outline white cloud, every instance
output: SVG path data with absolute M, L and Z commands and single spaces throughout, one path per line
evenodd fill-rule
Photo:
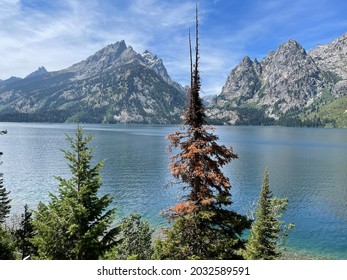
M 59 6 L 52 9 L 41 9 L 37 6 L 28 6 L 23 2 L 11 0 L 7 0 L 0 5 L 0 17 L 1 21 L 0 34 L 1 39 L 0 52 L 2 59 L 0 66 L 0 78 L 4 79 L 10 76 L 24 76 L 43 64 L 49 70 L 58 70 L 69 66 L 87 57 L 106 45 L 123 39 L 136 50 L 140 52 L 148 49 L 157 53 L 161 47 L 167 48 L 161 52 L 166 55 L 175 48 L 174 43 L 170 39 L 176 36 L 175 32 L 182 26 L 189 26 L 194 19 L 191 15 L 194 10 L 194 3 L 183 1 L 179 3 L 168 1 L 146 0 L 122 1 L 100 1 L 92 0 L 78 1 L 64 0 L 59 2 Z
M 194 29 L 195 13 L 195 0 L 165 0 L 72 0 L 46 1 L 44 6 L 39 5 L 43 1 L 35 0 L 1 0 L 0 5 L 0 79 L 5 79 L 11 76 L 25 76 L 43 64 L 49 71 L 63 69 L 87 57 L 108 44 L 123 40 L 137 51 L 141 52 L 147 49 L 162 58 L 172 78 L 184 84 L 188 83 L 189 71 L 188 28 Z M 340 19 L 332 20 L 342 7 L 335 8 L 337 1 L 313 0 L 290 1 L 284 0 L 242 2 L 238 11 L 233 12 L 233 4 L 228 0 L 200 1 L 200 44 L 202 91 L 208 94 L 218 94 L 231 70 L 246 55 L 260 59 L 279 44 L 290 38 L 298 39 L 303 45 L 319 43 L 319 38 L 330 38 L 333 30 L 346 28 L 346 21 Z
M 36 10 L 26 7 L 21 3 L 17 1 L 7 6 L 7 10 L 11 7 L 12 12 L 10 16 L 4 16 L 6 9 L 0 9 L 0 16 L 3 20 L 0 30 L 0 36 L 2 39 L 0 47 L 1 56 L 4 60 L 0 67 L 0 77 L 5 78 L 12 75 L 20 76 L 24 76 L 34 70 L 42 64 L 53 70 L 59 69 L 59 67 L 68 66 L 74 56 L 79 57 L 76 53 L 83 53 L 82 46 L 89 43 L 86 35 L 91 24 L 92 14 L 89 12 L 85 19 L 81 20 L 82 17 L 79 9 L 73 7 L 70 2 L 66 2 L 70 5 L 64 9 L 53 14 L 40 10 Z

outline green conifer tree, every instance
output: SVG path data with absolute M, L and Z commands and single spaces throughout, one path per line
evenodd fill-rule
M 26 258 L 26 257 L 34 255 L 36 251 L 35 248 L 32 243 L 32 239 L 34 236 L 34 231 L 32 223 L 33 218 L 32 217 L 32 211 L 30 211 L 28 206 L 27 203 L 24 207 L 24 212 L 22 215 L 19 227 L 15 232 L 16 240 L 17 240 L 16 244 L 19 251 L 22 259 Z
M 33 223 L 35 230 L 35 236 L 32 243 L 38 247 L 38 257 L 44 259 L 73 259 L 77 260 L 92 259 L 99 259 L 108 250 L 116 244 L 119 231 L 118 227 L 110 228 L 114 218 L 115 208 L 109 209 L 112 200 L 108 194 L 98 198 L 98 192 L 102 184 L 100 172 L 104 162 L 100 162 L 92 167 L 93 149 L 87 147 L 92 138 L 92 136 L 84 137 L 82 130 L 79 126 L 76 133 L 75 138 L 67 136 L 67 139 L 70 143 L 71 151 L 64 151 L 65 157 L 68 161 L 72 175 L 71 179 L 57 178 L 60 182 L 58 195 L 50 194 L 50 201 L 47 205 L 40 203 L 34 217 Z
M 0 173 L 0 224 L 4 224 L 4 223 L 10 212 L 11 206 L 10 204 L 11 200 L 8 196 L 10 193 L 11 192 L 7 191 L 3 184 L 3 175 L 4 174 Z
M 11 204 L 10 206 L 11 199 L 7 198 L 10 192 L 6 190 L 6 189 L 3 184 L 3 175 L 4 174 L 0 173 L 0 260 L 7 260 L 14 259 L 14 248 L 13 243 L 11 239 L 10 232 L 6 229 L 5 225 L 5 221 L 8 216 L 9 212 L 10 214 Z M 0 135 L 6 134 L 7 132 L 5 129 L 4 131 L 0 131 Z M 1 151 L 0 153 L 0 158 L 3 154 Z
M 151 240 L 153 232 L 149 225 L 148 221 L 142 220 L 141 215 L 137 213 L 131 213 L 130 216 L 123 218 L 120 224 L 122 240 L 121 241 L 117 248 L 117 259 L 129 259 L 129 258 L 141 260 L 150 260 L 153 254 L 153 249 Z
M 11 206 L 10 204 L 11 200 L 8 196 L 11 193 L 4 188 L 3 173 L 0 172 L 0 225 L 4 223 L 10 212 Z M 7 131 L 5 130 L 1 131 L 0 130 L 0 135 L 7 134 Z M 3 154 L 3 152 L 0 152 L 0 158 Z M 0 163 L 1 165 L 1 160 Z
M 281 198 L 273 197 L 272 193 L 270 189 L 268 170 L 266 169 L 265 171 L 258 204 L 255 214 L 256 218 L 252 225 L 250 235 L 244 251 L 243 252 L 245 259 L 254 260 L 271 260 L 278 259 L 282 254 L 285 237 L 287 237 L 288 233 L 294 225 L 290 224 L 284 227 L 284 223 L 278 219 L 284 214 L 288 201 L 286 198 Z
M 14 252 L 15 247 L 11 239 L 12 239 L 9 231 L 2 225 L 0 225 L 0 260 L 11 260 L 15 259 Z

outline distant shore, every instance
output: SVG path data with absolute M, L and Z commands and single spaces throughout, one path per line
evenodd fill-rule
M 336 260 L 339 258 L 335 258 L 331 256 L 317 253 L 314 253 L 302 250 L 297 250 L 289 248 L 284 252 L 284 254 L 281 258 L 281 260 Z

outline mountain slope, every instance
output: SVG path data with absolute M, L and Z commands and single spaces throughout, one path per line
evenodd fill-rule
M 185 98 L 175 86 L 169 77 L 160 59 L 163 74 L 157 72 L 144 56 L 135 52 L 131 47 L 127 47 L 124 41 L 107 46 L 86 59 L 66 69 L 54 72 L 36 71 L 25 78 L 8 82 L 4 81 L 0 83 L 0 116 L 1 120 L 34 121 L 49 121 L 62 122 L 69 121 L 90 122 L 155 123 L 179 123 L 181 112 L 185 105 Z
M 297 41 L 291 40 L 283 44 L 275 51 L 270 52 L 261 62 L 245 57 L 231 72 L 219 96 L 209 106 L 207 113 L 211 122 L 226 124 L 251 124 L 314 125 L 308 115 L 326 104 L 335 100 L 347 94 L 347 86 L 346 82 L 347 74 L 346 66 L 347 62 L 347 36 L 345 35 L 328 45 L 319 46 L 308 54 Z
M 314 60 L 317 65 L 326 76 L 326 77 L 333 85 L 331 91 L 334 95 L 338 96 L 345 95 L 347 90 L 347 33 L 342 36 L 336 39 L 330 43 L 325 45 L 319 45 L 308 53 Z

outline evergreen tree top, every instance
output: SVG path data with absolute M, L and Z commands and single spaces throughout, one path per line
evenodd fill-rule
M 88 143 L 92 140 L 91 136 L 84 136 L 81 128 L 79 127 L 76 132 L 74 137 L 67 136 L 67 139 L 70 143 L 70 150 L 63 151 L 68 162 L 72 175 L 70 179 L 65 179 L 58 176 L 59 184 L 58 195 L 51 194 L 51 200 L 48 205 L 40 203 L 33 222 L 37 233 L 34 239 L 34 244 L 38 247 L 39 257 L 46 259 L 90 259 L 95 260 L 102 256 L 108 249 L 117 243 L 116 236 L 119 231 L 118 227 L 110 228 L 114 218 L 115 208 L 109 208 L 112 200 L 108 194 L 98 198 L 98 192 L 102 185 L 100 171 L 104 163 L 100 162 L 93 166 L 91 162 L 93 157 L 92 153 L 93 149 L 88 147 Z
M 187 124 L 192 128 L 199 128 L 205 124 L 206 115 L 204 114 L 205 109 L 202 101 L 200 97 L 200 90 L 201 86 L 200 75 L 198 68 L 199 64 L 199 37 L 198 26 L 199 22 L 198 15 L 198 6 L 196 2 L 196 24 L 195 29 L 196 27 L 195 44 L 195 62 L 193 66 L 192 50 L 190 32 L 189 33 L 190 62 L 190 74 L 191 84 L 189 89 L 188 96 L 189 103 L 188 104 L 188 108 L 185 113 L 184 117 L 186 126 Z
M 273 196 L 270 189 L 268 169 L 266 168 L 261 189 L 257 208 L 255 211 L 256 218 L 252 225 L 250 235 L 244 251 L 243 252 L 245 258 L 251 260 L 272 260 L 281 257 L 282 251 L 279 245 L 283 245 L 285 237 L 294 225 L 290 224 L 282 228 L 283 222 L 278 219 L 283 215 L 283 214 L 286 209 L 287 203 L 287 199 L 281 199 Z

